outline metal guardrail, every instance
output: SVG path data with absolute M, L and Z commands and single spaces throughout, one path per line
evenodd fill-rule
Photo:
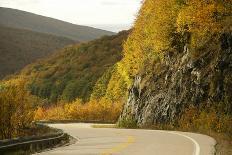
M 33 153 L 40 152 L 43 150 L 55 147 L 60 144 L 67 144 L 70 140 L 70 136 L 61 130 L 53 128 L 53 129 L 57 131 L 57 133 L 49 134 L 50 135 L 37 136 L 21 138 L 6 140 L 0 140 L 0 155 L 28 155 Z M 92 121 L 72 120 L 62 120 L 56 121 L 52 120 L 50 121 L 46 121 L 34 122 L 38 125 L 44 126 L 48 123 L 96 123 L 103 123 L 107 124 L 112 122 L 96 121 Z
M 14 147 L 14 146 L 26 144 L 39 142 L 53 140 L 61 138 L 64 136 L 64 132 L 63 134 L 57 137 L 51 138 L 42 139 L 38 140 L 33 140 L 22 142 L 18 142 L 13 144 L 5 145 L 1 146 L 1 143 L 0 146 L 0 150 L 4 148 L 7 148 Z
M 62 131 L 57 132 L 59 133 L 47 135 L 41 136 L 37 136 L 22 138 L 15 139 L 9 140 L 4 140 L 0 141 L 0 154 L 3 155 L 20 155 L 18 154 L 28 155 L 37 152 L 39 152 L 45 149 L 52 148 L 58 145 L 59 145 L 70 142 L 69 141 L 69 135 L 68 135 Z

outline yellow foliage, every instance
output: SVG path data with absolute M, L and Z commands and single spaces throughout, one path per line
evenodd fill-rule
M 176 0 L 146 0 L 143 5 L 140 11 L 134 26 L 133 32 L 132 33 L 127 40 L 124 46 L 124 57 L 122 61 L 123 68 L 127 73 L 130 78 L 136 75 L 143 66 L 145 61 L 148 59 L 152 60 L 158 56 L 164 51 L 170 49 L 172 41 L 174 40 L 174 34 L 176 27 L 175 22 L 178 14 L 179 6 L 176 2 Z
M 191 46 L 194 48 L 204 45 L 216 33 L 220 33 L 229 27 L 231 28 L 232 0 L 221 1 L 209 0 L 145 0 L 136 20 L 133 30 L 124 45 L 124 56 L 121 62 L 119 63 L 123 77 L 132 80 L 134 76 L 138 74 L 144 66 L 151 64 L 158 56 L 162 61 L 162 53 L 166 51 L 171 51 L 177 47 L 183 46 L 183 41 L 185 37 L 182 35 L 186 32 L 190 32 L 191 36 Z
M 177 20 L 178 32 L 182 32 L 187 31 L 191 32 L 192 36 L 192 41 L 191 43 L 193 47 L 194 47 L 202 45 L 206 42 L 207 42 L 210 37 L 216 33 L 220 33 L 224 31 L 228 26 L 229 25 L 231 25 L 231 15 L 232 11 L 231 12 L 232 1 L 230 0 L 224 1 L 226 2 L 221 1 L 209 0 L 201 1 L 203 0 L 187 0 L 185 4 L 180 11 Z M 230 22 L 226 24 L 226 22 L 230 20 Z M 230 19 L 227 18 L 229 17 Z
M 17 136 L 20 131 L 25 128 L 29 126 L 33 120 L 33 114 L 34 116 L 33 109 L 33 102 L 34 102 L 33 98 L 25 89 L 25 80 L 21 79 L 17 79 L 19 80 L 13 81 L 13 84 L 9 82 L 4 84 L 4 88 L 0 90 L 0 139 L 11 138 Z
M 122 104 L 118 103 L 114 103 L 109 100 L 105 98 L 100 99 L 102 100 L 96 101 L 98 100 L 93 100 L 87 103 L 83 103 L 82 101 L 78 99 L 75 101 L 71 103 L 67 103 L 63 105 L 59 105 L 54 107 L 51 107 L 47 109 L 39 108 L 37 111 L 36 119 L 39 120 L 45 119 L 48 120 L 69 120 L 90 121 L 99 121 L 116 122 L 121 112 L 122 108 Z
M 126 97 L 127 96 L 126 94 L 128 86 L 128 82 L 126 80 L 125 76 L 123 77 L 121 73 L 123 73 L 122 71 L 120 74 L 119 70 L 118 65 L 117 67 L 114 72 L 113 72 L 111 77 L 107 86 L 105 98 L 106 98 L 112 101 L 116 101 L 123 102 L 123 101 Z

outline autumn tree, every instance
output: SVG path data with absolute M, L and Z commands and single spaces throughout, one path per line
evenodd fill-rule
M 25 81 L 21 79 L 20 79 L 15 80 L 10 82 L 6 82 L 4 85 L 6 86 L 4 88 L 0 90 L 0 135 L 1 139 L 10 138 L 11 138 L 18 135 L 21 131 L 22 130 L 28 127 L 33 120 L 34 111 L 33 110 L 33 105 L 34 99 L 25 88 Z

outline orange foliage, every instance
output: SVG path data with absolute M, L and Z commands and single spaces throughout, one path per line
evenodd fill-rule
M 77 100 L 71 103 L 68 103 L 64 105 L 60 105 L 46 109 L 41 108 L 41 107 L 37 110 L 35 119 L 38 120 L 44 120 L 42 119 L 49 120 L 71 120 L 92 121 L 105 121 L 116 122 L 120 114 L 122 108 L 122 104 L 118 103 L 113 103 L 108 100 L 103 98 L 100 101 L 94 100 L 84 104 L 81 100 L 77 99 Z

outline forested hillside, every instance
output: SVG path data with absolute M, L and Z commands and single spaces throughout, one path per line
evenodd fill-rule
M 72 101 L 78 98 L 85 100 L 89 100 L 92 91 L 94 86 L 97 81 L 104 73 L 106 71 L 113 67 L 115 63 L 122 59 L 122 43 L 126 38 L 129 32 L 122 32 L 117 35 L 104 37 L 100 39 L 78 45 L 74 45 L 66 48 L 46 59 L 43 59 L 24 68 L 19 76 L 24 76 L 30 80 L 28 83 L 28 87 L 32 94 L 48 100 L 50 102 L 55 103 L 58 101 Z
M 62 36 L 68 38 L 72 40 L 84 42 L 82 41 L 89 41 L 94 39 L 99 38 L 105 35 L 112 35 L 115 33 L 107 31 L 94 28 L 86 26 L 77 25 L 66 22 L 51 18 L 43 16 L 38 15 L 31 13 L 19 10 L 7 8 L 0 7 L 0 25 L 5 25 L 3 26 L 9 27 L 29 30 L 37 32 L 46 33 L 58 36 Z
M 4 78 L 7 75 L 13 74 L 20 70 L 24 67 L 30 63 L 34 62 L 36 59 L 43 58 L 55 52 L 59 49 L 63 48 L 68 45 L 71 44 L 77 43 L 78 42 L 67 38 L 41 33 L 31 31 L 0 26 L 0 56 L 1 54 L 0 61 L 0 79 Z
M 99 39 L 86 43 L 78 44 L 67 47 L 46 58 L 40 60 L 27 66 L 18 74 L 6 80 L 0 82 L 0 139 L 11 138 L 22 135 L 28 127 L 30 127 L 33 120 L 50 119 L 67 119 L 92 120 L 115 121 L 119 116 L 121 109 L 121 103 L 112 103 L 107 100 L 103 100 L 100 102 L 96 99 L 97 95 L 102 96 L 106 90 L 105 82 L 107 83 L 112 74 L 115 72 L 115 64 L 122 59 L 122 44 L 127 37 L 129 32 L 124 30 L 117 35 L 103 37 Z M 20 113 L 20 119 L 16 118 Z

